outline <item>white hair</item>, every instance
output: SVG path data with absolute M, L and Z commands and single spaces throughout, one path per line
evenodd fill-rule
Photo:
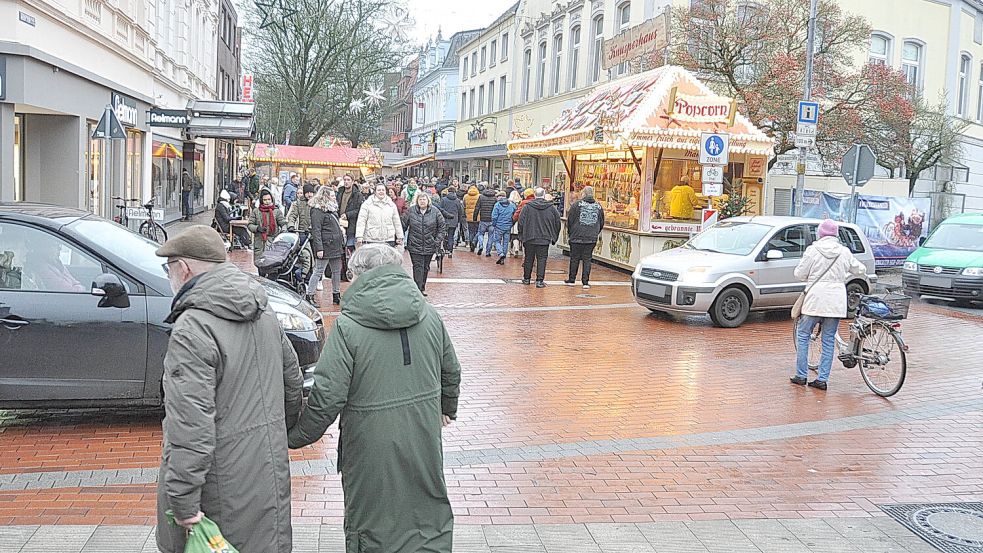
M 358 276 L 375 268 L 385 265 L 402 265 L 402 257 L 397 249 L 385 244 L 366 244 L 357 249 L 349 261 L 349 266 L 355 276 Z
M 534 194 L 535 198 L 544 198 L 546 194 L 545 189 L 541 187 L 537 187 L 534 191 Z

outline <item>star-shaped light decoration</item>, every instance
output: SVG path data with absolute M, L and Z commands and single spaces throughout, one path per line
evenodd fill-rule
M 355 99 L 350 103 L 349 108 L 350 113 L 354 114 L 358 114 L 364 109 L 365 105 L 365 101 L 361 99 Z
M 291 5 L 287 4 L 287 0 L 258 0 L 254 2 L 262 18 L 259 27 L 261 29 L 265 29 L 272 26 L 278 26 L 282 27 L 284 20 L 298 13 L 298 10 Z
M 399 6 L 391 5 L 387 11 L 379 20 L 383 31 L 396 41 L 404 43 L 409 41 L 409 30 L 415 27 L 415 21 L 410 15 L 409 11 Z
M 382 88 L 377 86 L 364 91 L 363 92 L 366 96 L 365 103 L 370 107 L 377 107 L 386 99 L 382 91 Z

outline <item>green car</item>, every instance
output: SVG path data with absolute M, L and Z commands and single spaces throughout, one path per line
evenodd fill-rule
M 929 295 L 953 300 L 962 305 L 983 301 L 983 214 L 961 214 L 952 216 L 943 221 L 925 241 L 907 258 L 903 268 L 903 285 L 907 294 L 914 296 Z

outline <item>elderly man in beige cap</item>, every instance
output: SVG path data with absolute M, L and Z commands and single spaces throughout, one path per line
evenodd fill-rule
M 196 224 L 166 242 L 156 253 L 167 260 L 165 266 L 175 296 L 166 322 L 174 324 L 164 362 L 163 386 L 165 407 L 163 453 L 157 488 L 158 523 L 157 544 L 162 553 L 183 553 L 187 531 L 205 516 L 217 523 L 228 542 L 244 553 L 289 553 L 292 548 L 290 476 L 286 431 L 296 423 L 301 409 L 303 381 L 296 355 L 268 304 L 267 294 L 261 285 L 227 261 L 223 241 L 212 228 Z M 177 525 L 168 524 L 167 513 L 172 513 Z

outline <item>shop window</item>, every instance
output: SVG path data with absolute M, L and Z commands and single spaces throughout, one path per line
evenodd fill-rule
M 143 198 L 142 189 L 142 173 L 143 133 L 132 129 L 128 129 L 126 143 L 126 156 L 124 190 L 123 196 L 127 198 Z
M 595 193 L 595 197 L 605 210 L 606 225 L 614 227 L 638 230 L 640 217 L 639 206 L 641 191 L 641 182 L 635 165 L 627 153 L 619 156 L 604 156 L 598 159 L 590 155 L 578 156 L 575 169 L 575 180 L 571 190 L 570 201 L 586 186 L 593 186 Z
M 23 175 L 23 157 L 24 153 L 23 142 L 24 124 L 23 115 L 15 115 L 14 120 L 13 165 L 14 163 L 14 201 L 21 202 L 26 200 L 24 176 Z
M 152 145 L 152 172 L 151 179 L 153 196 L 157 204 L 169 212 L 180 212 L 180 183 L 181 167 L 184 156 L 180 144 L 161 140 L 155 140 Z
M 105 217 L 112 215 L 104 211 L 105 194 L 103 189 L 107 186 L 104 182 L 104 169 L 103 164 L 105 159 L 106 145 L 106 140 L 91 138 L 97 124 L 94 120 L 87 123 L 87 134 L 88 138 L 86 152 L 87 161 L 88 195 L 88 210 L 97 215 Z
M 807 226 L 803 225 L 796 225 L 784 229 L 775 234 L 767 243 L 765 250 L 776 250 L 781 251 L 786 259 L 791 258 L 801 258 L 805 250 L 811 242 L 811 232 Z

